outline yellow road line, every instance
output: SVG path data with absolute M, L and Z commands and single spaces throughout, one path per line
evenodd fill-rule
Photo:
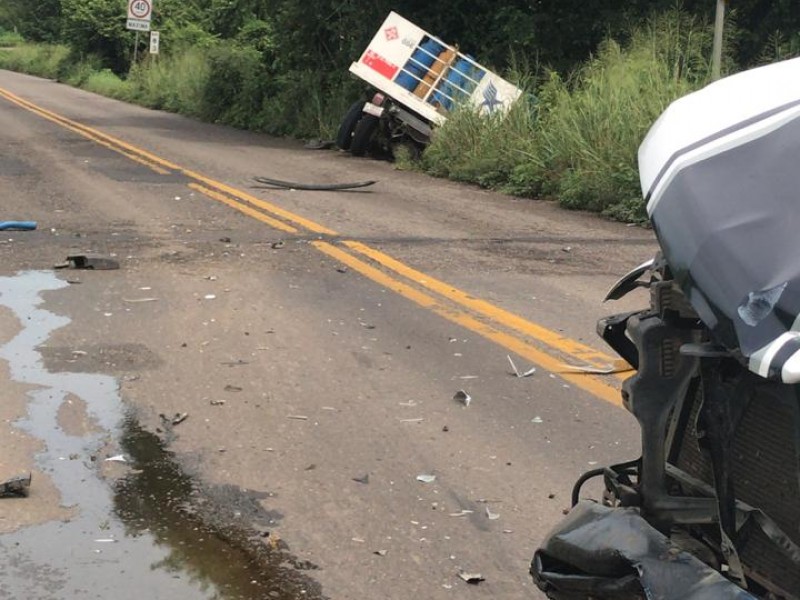
M 558 372 L 562 366 L 559 360 L 512 335 L 501 331 L 485 323 L 466 313 L 448 308 L 432 297 L 389 276 L 385 273 L 327 242 L 317 241 L 312 244 L 322 252 L 365 276 L 375 282 L 448 320 L 474 332 L 510 350 L 549 371 Z M 622 406 L 620 393 L 617 388 L 594 377 L 583 374 L 561 372 L 560 377 L 602 399 L 616 406 Z
M 335 231 L 267 202 L 215 180 L 182 167 L 117 138 L 42 108 L 0 88 L 0 95 L 4 96 L 9 100 L 46 118 L 93 140 L 138 162 L 146 161 L 154 163 L 172 171 L 176 171 L 200 183 L 263 209 L 307 229 L 311 232 L 328 235 L 336 235 Z
M 0 96 L 4 97 L 11 102 L 25 109 L 35 113 L 45 119 L 55 123 L 93 141 L 98 144 L 122 155 L 153 170 L 160 174 L 165 175 L 170 172 L 164 169 L 160 166 L 115 146 L 99 137 L 88 132 L 55 115 L 28 103 L 0 89 Z
M 288 221 L 293 222 L 310 231 L 316 233 L 328 235 L 337 235 L 336 232 L 312 221 L 294 214 L 273 204 L 199 174 L 188 170 L 182 169 L 182 173 L 193 179 L 231 195 L 243 201 L 263 209 L 277 216 L 282 217 Z
M 550 347 L 593 366 L 604 366 L 615 362 L 614 358 L 595 349 L 536 324 L 483 300 L 475 298 L 453 286 L 414 269 L 387 255 L 360 242 L 348 241 L 344 242 L 347 247 L 414 282 L 458 304 L 474 311 L 498 323 L 536 339 Z M 562 365 L 557 371 L 565 371 Z
M 606 354 L 533 323 L 414 269 L 387 255 L 360 242 L 348 241 L 344 243 L 349 250 L 362 255 L 416 284 L 441 296 L 446 300 L 489 319 L 494 324 L 482 322 L 472 315 L 446 306 L 438 300 L 374 267 L 330 243 L 318 241 L 313 243 L 314 247 L 372 280 L 449 320 L 475 332 L 552 372 L 559 373 L 562 378 L 612 404 L 621 406 L 619 390 L 600 378 L 585 373 L 564 371 L 564 363 L 522 340 L 493 326 L 500 325 L 527 336 L 576 359 L 594 366 L 616 362 Z M 19 106 L 161 173 L 178 172 L 199 183 L 187 183 L 188 187 L 274 228 L 289 233 L 298 233 L 299 229 L 264 213 L 281 218 L 313 233 L 337 236 L 335 231 L 247 193 L 185 168 L 107 134 L 47 110 L 0 88 L 0 96 Z
M 94 136 L 128 151 L 163 167 L 169 170 L 178 171 L 182 170 L 179 166 L 149 152 L 95 129 L 48 110 L 30 102 L 4 89 L 0 88 L 0 95 L 4 96 L 11 101 L 54 121 L 79 130 L 88 136 Z
M 197 191 L 216 201 L 223 203 L 240 212 L 258 220 L 276 229 L 289 233 L 298 233 L 297 229 L 256 210 L 240 203 L 224 195 L 194 183 L 189 183 L 188 187 Z

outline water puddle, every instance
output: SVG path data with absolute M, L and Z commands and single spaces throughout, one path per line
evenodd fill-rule
M 42 309 L 41 293 L 68 286 L 49 272 L 26 272 L 14 277 L 0 277 L 0 306 L 11 308 L 24 329 L 0 350 L 0 359 L 7 360 L 12 380 L 36 386 L 29 394 L 28 415 L 15 425 L 47 446 L 36 458 L 38 468 L 51 477 L 62 495 L 62 505 L 76 508 L 76 517 L 64 522 L 52 522 L 0 536 L 0 568 L 3 597 L 68 597 L 72 599 L 110 597 L 120 600 L 147 598 L 235 600 L 320 598 L 319 588 L 299 570 L 305 567 L 278 550 L 268 551 L 269 544 L 234 524 L 237 518 L 266 525 L 278 516 L 263 511 L 256 495 L 225 488 L 202 488 L 182 471 L 160 438 L 142 429 L 126 412 L 116 380 L 108 375 L 46 371 L 37 347 L 46 342 L 53 331 L 68 324 L 70 320 Z M 59 426 L 58 413 L 66 399 L 78 397 L 96 426 L 79 436 Z M 110 442 L 118 446 L 128 462 L 123 469 L 124 476 L 115 483 L 99 477 L 100 451 Z

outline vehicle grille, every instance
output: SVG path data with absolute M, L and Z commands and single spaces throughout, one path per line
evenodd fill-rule
M 765 382 L 757 386 L 756 396 L 750 403 L 737 431 L 733 450 L 734 458 L 733 474 L 736 495 L 739 500 L 763 511 L 796 543 L 800 544 L 800 401 L 795 387 Z M 778 592 L 794 600 L 800 599 L 800 569 L 774 545 L 765 534 L 757 530 L 747 541 L 740 555 L 750 576 L 773 592 Z M 676 467 L 712 486 L 713 480 L 710 461 L 707 454 L 699 449 L 695 425 L 700 402 L 695 398 L 688 429 L 678 455 Z

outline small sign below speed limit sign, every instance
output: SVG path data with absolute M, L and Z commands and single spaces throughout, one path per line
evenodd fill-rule
M 153 0 L 128 0 L 127 29 L 142 31 L 150 31 L 150 23 L 152 16 L 152 10 Z

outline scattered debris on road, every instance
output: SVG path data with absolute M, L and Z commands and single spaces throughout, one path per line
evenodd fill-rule
M 435 481 L 436 480 L 436 476 L 431 474 L 420 474 L 415 478 L 419 481 L 423 483 L 431 483 Z
M 221 406 L 226 404 L 225 400 L 212 400 L 209 402 L 211 406 Z
M 19 497 L 27 497 L 29 493 L 32 477 L 31 473 L 26 476 L 20 476 L 12 478 L 0 483 L 0 498 Z
M 358 477 L 356 477 L 352 478 L 353 481 L 358 483 L 365 484 L 369 484 L 369 475 L 368 473 Z
M 174 426 L 178 425 L 185 421 L 189 417 L 188 413 L 177 413 L 171 418 L 166 416 L 165 414 L 161 413 L 159 416 L 165 425 Z
M 372 553 L 379 556 L 386 556 L 388 552 L 387 550 L 377 550 Z
M 500 518 L 500 515 L 497 513 L 493 513 L 488 506 L 487 507 L 486 505 L 485 510 L 486 515 L 489 520 L 496 520 Z
M 153 302 L 158 300 L 158 298 L 152 297 L 145 297 L 143 298 L 123 298 L 123 302 L 130 303 L 146 303 Z
M 284 247 L 285 243 L 284 241 L 276 241 L 271 244 L 271 248 L 274 249 L 279 249 Z
M 589 374 L 614 374 L 634 370 L 631 366 L 626 364 L 616 365 L 613 364 L 597 366 L 586 364 L 582 365 L 563 363 L 559 366 L 564 369 Z
M 229 384 L 224 387 L 224 391 L 231 392 L 239 392 L 244 391 L 242 387 Z
M 113 456 L 112 456 L 105 459 L 105 462 L 113 462 L 126 463 L 128 462 L 125 456 L 121 454 Z
M 543 423 L 543 419 L 541 417 L 537 416 L 532 419 L 531 418 L 531 422 L 535 424 L 539 424 Z
M 467 583 L 473 585 L 477 585 L 486 579 L 479 573 L 470 573 L 462 571 L 458 573 L 459 577 Z
M 528 377 L 532 375 L 536 372 L 536 368 L 532 367 L 523 373 L 520 372 L 510 356 L 511 355 L 507 355 L 507 358 L 512 368 L 513 372 L 512 374 L 519 378 L 523 378 Z
M 464 407 L 469 407 L 472 400 L 471 396 L 463 390 L 460 390 L 453 396 L 453 400 L 457 401 L 464 405 Z
M 232 367 L 237 366 L 241 366 L 249 364 L 249 361 L 245 361 L 241 359 L 239 359 L 235 361 L 227 361 L 221 362 L 218 364 L 225 366 Z
M 67 268 L 81 270 L 116 270 L 120 268 L 119 262 L 111 258 L 92 255 L 72 255 L 67 257 L 66 262 L 54 266 L 55 269 L 62 269 Z
M 297 420 L 307 421 L 308 420 L 308 416 L 304 415 L 288 415 L 287 417 L 288 419 Z
M 371 180 L 358 182 L 344 183 L 322 184 L 291 182 L 263 177 L 253 177 L 254 181 L 264 185 L 258 186 L 251 186 L 255 189 L 290 189 L 308 191 L 342 191 L 362 188 L 374 185 L 377 181 Z

